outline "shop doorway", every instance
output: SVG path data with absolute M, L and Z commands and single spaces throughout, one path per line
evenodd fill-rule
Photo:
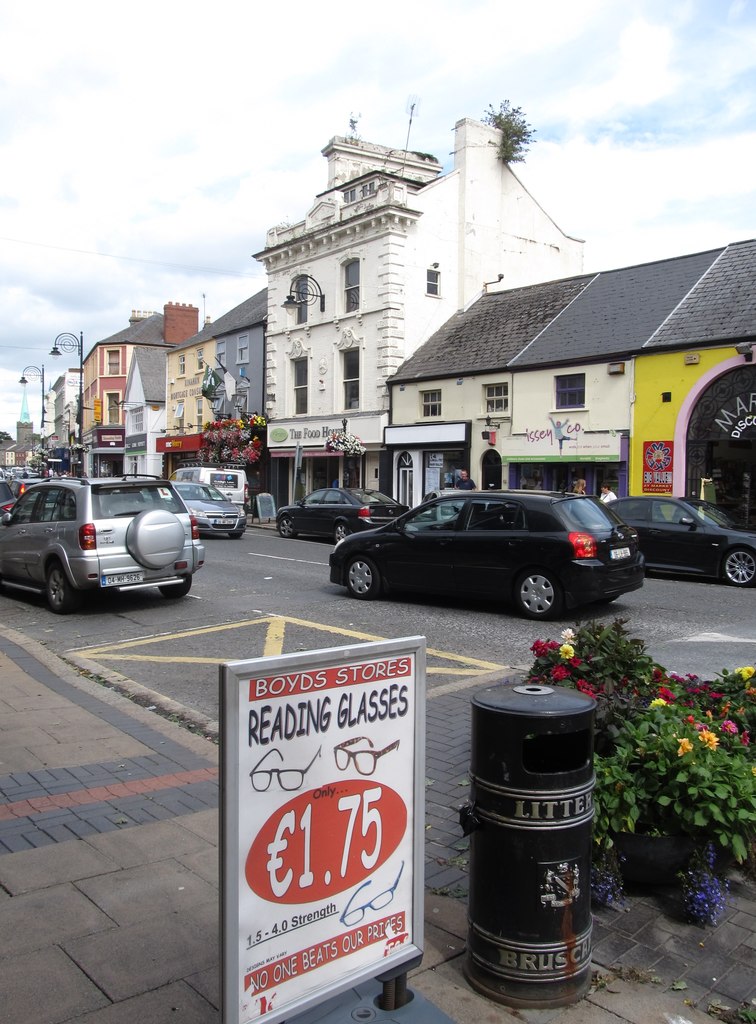
M 481 470 L 481 489 L 487 490 L 492 489 L 496 490 L 501 489 L 502 483 L 502 463 L 500 454 L 495 449 L 489 449 L 484 455 L 482 459 Z
M 397 489 L 398 501 L 411 507 L 414 505 L 414 465 L 412 457 L 410 453 L 405 451 L 400 454 L 397 463 Z

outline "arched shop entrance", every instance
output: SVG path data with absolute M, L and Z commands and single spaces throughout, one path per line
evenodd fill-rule
M 483 454 L 481 465 L 481 489 L 500 489 L 502 485 L 502 462 L 500 454 L 495 449 L 489 449 Z
M 747 363 L 717 378 L 701 394 L 689 418 L 686 439 L 686 495 L 698 497 L 706 495 L 730 513 L 742 525 L 756 526 L 756 366 Z

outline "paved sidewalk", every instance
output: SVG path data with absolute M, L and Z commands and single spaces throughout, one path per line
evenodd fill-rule
M 208 1024 L 220 1021 L 218 963 L 218 749 L 212 742 L 94 682 L 22 635 L 0 627 L 0 1024 L 166 1024 Z M 560 1010 L 510 1010 L 473 993 L 461 973 L 466 932 L 467 846 L 457 823 L 457 808 L 467 795 L 470 688 L 446 688 L 428 701 L 425 957 L 408 984 L 459 1024 L 527 1020 L 534 1024 L 711 1023 L 704 1010 L 715 1000 L 731 1007 L 756 997 L 756 889 L 735 875 L 725 918 L 717 928 L 702 929 L 682 923 L 674 892 L 632 893 L 625 910 L 597 912 L 594 927 L 594 960 L 599 982 L 582 1002 Z M 383 1016 L 410 1016 L 411 1007 Z

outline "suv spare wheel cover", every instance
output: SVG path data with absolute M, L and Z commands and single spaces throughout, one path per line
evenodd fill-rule
M 126 545 L 129 552 L 137 562 L 147 568 L 163 568 L 177 560 L 182 553 L 186 542 L 184 526 L 175 514 L 166 510 L 156 509 L 143 512 L 136 516 L 129 526 L 126 535 Z

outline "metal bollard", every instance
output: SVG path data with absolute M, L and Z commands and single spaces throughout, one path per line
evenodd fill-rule
M 590 985 L 591 941 L 590 878 L 593 806 L 593 722 L 596 701 L 577 691 L 556 687 L 505 684 L 480 692 L 472 700 L 471 783 L 470 802 L 459 812 L 463 830 L 471 836 L 469 871 L 468 938 L 465 974 L 472 987 L 495 1001 L 518 1008 L 552 1008 L 578 1002 Z

